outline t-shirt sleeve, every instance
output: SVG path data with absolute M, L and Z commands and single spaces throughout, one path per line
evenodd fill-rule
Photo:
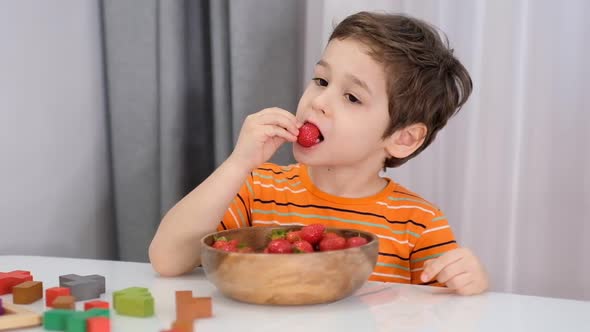
M 219 231 L 247 227 L 251 226 L 251 200 L 253 199 L 252 178 L 252 174 L 250 174 L 228 207 L 217 229 Z
M 438 257 L 451 250 L 458 248 L 454 235 L 446 218 L 441 211 L 437 211 L 434 217 L 426 223 L 426 229 L 422 232 L 420 237 L 416 242 L 410 256 L 411 281 L 413 284 L 425 284 L 435 286 L 445 286 L 433 280 L 427 283 L 423 283 L 420 279 L 423 269 L 424 263 L 428 260 Z

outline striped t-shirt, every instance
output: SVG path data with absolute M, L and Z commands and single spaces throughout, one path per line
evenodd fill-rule
M 379 254 L 377 264 L 369 280 L 377 281 L 420 284 L 420 275 L 425 261 L 437 257 L 450 250 L 458 247 L 447 221 L 439 209 L 417 195 L 388 179 L 388 185 L 380 192 L 370 197 L 360 198 L 343 198 L 323 192 L 314 185 L 309 176 L 305 165 L 297 164 L 283 167 L 270 163 L 266 163 L 252 172 L 227 210 L 220 225 L 219 230 L 253 226 L 292 225 L 304 225 L 320 223 L 328 227 L 356 229 L 372 232 L 379 237 Z

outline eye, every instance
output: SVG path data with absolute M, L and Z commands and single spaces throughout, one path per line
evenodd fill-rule
M 314 78 L 311 80 L 315 81 L 316 85 L 326 87 L 324 86 L 328 86 L 328 82 L 324 79 L 320 78 Z
M 360 100 L 353 95 L 351 94 L 345 94 L 346 97 L 348 101 L 353 102 L 351 103 L 356 103 L 361 104 Z

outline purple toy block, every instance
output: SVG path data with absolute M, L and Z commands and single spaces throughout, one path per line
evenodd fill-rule
M 4 313 L 4 309 L 2 304 L 2 300 L 0 297 L 0 315 L 3 315 Z

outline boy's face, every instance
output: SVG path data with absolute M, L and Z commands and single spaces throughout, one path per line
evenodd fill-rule
M 345 166 L 379 168 L 383 166 L 383 162 L 386 157 L 385 141 L 381 138 L 389 122 L 388 105 L 388 97 L 386 91 L 386 79 L 383 66 L 370 57 L 364 44 L 352 39 L 333 40 L 329 43 L 314 70 L 313 80 L 307 86 L 299 102 L 296 116 L 299 121 L 313 123 L 318 127 L 324 140 L 308 149 L 294 142 L 293 149 L 295 158 L 298 162 L 313 166 Z

